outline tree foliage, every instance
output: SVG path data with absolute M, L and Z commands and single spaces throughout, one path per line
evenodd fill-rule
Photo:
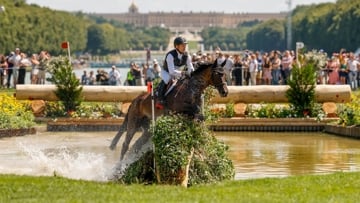
M 0 0 L 0 5 L 5 6 L 5 12 L 0 12 L 0 21 L 1 33 L 0 38 L 1 44 L 0 49 L 0 53 L 8 53 L 18 47 L 29 54 L 33 53 L 37 53 L 41 50 L 46 50 L 53 55 L 60 55 L 65 52 L 59 47 L 63 41 L 69 41 L 73 53 L 80 52 L 88 52 L 96 54 L 105 55 L 111 53 L 117 53 L 121 50 L 133 49 L 134 50 L 142 50 L 145 48 L 157 49 L 167 46 L 170 35 L 170 31 L 159 27 L 151 28 L 136 28 L 132 26 L 117 22 L 113 20 L 109 21 L 102 18 L 96 18 L 80 12 L 72 13 L 61 11 L 55 11 L 48 8 L 42 8 L 35 4 L 26 5 L 26 1 Z
M 314 4 L 306 6 L 297 6 L 292 12 L 292 41 L 291 48 L 295 50 L 295 42 L 304 42 L 308 50 L 316 49 L 318 50 L 322 49 L 328 52 L 338 52 L 342 47 L 349 51 L 354 51 L 359 48 L 360 40 L 357 33 L 360 33 L 360 1 L 344 0 L 339 0 L 335 3 L 330 3 Z M 204 39 L 205 47 L 213 46 L 214 47 L 219 46 L 225 50 L 232 50 L 229 46 L 229 41 L 235 39 L 235 41 L 240 42 L 241 46 L 236 48 L 237 50 L 247 48 L 247 49 L 268 51 L 277 49 L 281 50 L 285 50 L 286 32 L 287 27 L 285 20 L 272 20 L 261 22 L 249 30 L 245 37 L 239 35 L 239 29 L 210 28 L 205 30 L 201 34 Z M 252 22 L 241 24 L 242 28 L 247 25 L 252 25 Z
M 55 59 L 50 61 L 48 70 L 52 76 L 46 80 L 56 85 L 57 88 L 55 92 L 56 95 L 64 106 L 65 110 L 69 115 L 78 108 L 83 100 L 81 96 L 82 91 L 82 87 L 80 86 L 80 82 L 73 71 L 72 66 L 68 58 L 64 58 L 60 57 L 59 59 Z
M 222 50 L 227 51 L 231 51 L 238 50 L 246 48 L 246 36 L 247 32 L 252 28 L 248 26 L 241 26 L 241 24 L 238 28 L 234 29 L 229 29 L 217 27 L 204 28 L 202 32 L 200 33 L 203 39 L 205 49 L 215 48 L 219 47 Z
M 316 78 L 316 68 L 312 61 L 306 61 L 302 55 L 299 59 L 301 66 L 297 65 L 293 66 L 290 78 L 288 82 L 290 88 L 286 91 L 286 95 L 290 104 L 291 104 L 297 116 L 306 116 L 311 115 L 315 106 L 316 100 L 315 96 Z
M 270 20 L 258 25 L 254 28 L 248 33 L 246 38 L 247 46 L 248 49 L 257 50 L 267 51 L 276 50 L 283 50 L 285 47 L 285 36 L 284 21 L 276 20 Z
M 105 55 L 111 53 L 117 53 L 121 50 L 141 50 L 148 48 L 155 50 L 167 47 L 171 34 L 169 30 L 160 27 L 146 28 L 140 28 L 114 20 L 107 20 L 101 17 L 79 12 L 72 13 L 61 11 L 56 11 L 33 4 L 27 4 L 25 0 L 0 0 L 0 4 L 6 8 L 5 12 L 0 13 L 1 40 L 0 53 L 7 53 L 19 46 L 24 52 L 35 53 L 45 49 L 54 55 L 61 55 L 65 51 L 60 48 L 61 41 L 70 41 L 72 53 L 81 52 L 89 52 L 94 54 Z M 359 48 L 360 40 L 357 33 L 360 33 L 360 1 L 344 0 L 339 0 L 335 3 L 314 4 L 307 6 L 297 6 L 292 13 L 292 49 L 295 49 L 295 42 L 299 41 L 304 42 L 308 49 L 323 49 L 328 52 L 334 52 L 344 48 L 350 51 L 354 51 Z M 233 51 L 247 49 L 268 51 L 276 49 L 283 50 L 285 46 L 285 35 L 286 25 L 285 21 L 273 20 L 262 22 L 255 20 L 241 23 L 235 28 L 228 28 L 214 27 L 204 28 L 200 35 L 202 36 L 205 49 L 209 49 L 218 47 L 224 50 Z

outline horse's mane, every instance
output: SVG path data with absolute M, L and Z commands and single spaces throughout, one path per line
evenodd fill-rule
M 193 75 L 201 74 L 202 72 L 208 68 L 213 66 L 213 63 L 208 62 L 204 62 L 200 61 L 199 63 L 198 61 L 195 65 L 195 69 L 193 73 Z
M 208 68 L 213 68 L 220 72 L 224 71 L 222 70 L 224 69 L 220 66 L 216 66 L 217 61 L 213 62 L 208 62 L 200 61 L 196 63 L 194 67 L 195 67 L 195 69 L 193 73 L 193 75 L 201 74 L 204 71 Z

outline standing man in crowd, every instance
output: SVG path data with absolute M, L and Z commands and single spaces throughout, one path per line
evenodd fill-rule
M 120 85 L 121 85 L 121 81 L 120 80 L 121 76 L 119 71 L 116 69 L 116 65 L 115 67 L 113 64 L 112 69 L 109 73 L 109 84 L 113 86 Z
M 14 55 L 13 55 L 9 58 L 9 62 L 12 64 L 13 64 L 12 70 L 13 80 L 13 87 L 16 88 L 16 84 L 19 82 L 17 82 L 18 78 L 18 72 L 20 65 L 21 57 L 20 55 L 21 53 L 19 48 L 16 48 L 15 51 Z
M 293 59 L 293 57 L 291 55 L 289 50 L 286 50 L 284 53 L 284 55 L 281 60 L 281 64 L 282 64 L 281 68 L 283 73 L 283 77 L 282 79 L 283 85 L 287 85 L 287 82 L 290 76 L 292 67 Z
M 357 80 L 358 74 L 358 70 L 360 67 L 360 62 L 358 60 L 357 61 L 353 52 L 350 52 L 349 55 L 349 59 L 347 61 L 348 79 L 349 78 L 348 84 L 349 84 L 352 90 L 356 90 L 358 87 Z
M 158 99 L 157 98 L 156 108 L 163 109 L 165 104 L 165 98 L 166 86 L 171 79 L 177 79 L 181 77 L 186 74 L 190 75 L 194 68 L 190 57 L 186 51 L 185 53 L 187 43 L 186 39 L 182 37 L 176 37 L 174 40 L 174 49 L 170 51 L 166 54 L 164 63 L 163 68 L 161 72 L 161 76 L 162 80 L 159 84 L 157 93 Z

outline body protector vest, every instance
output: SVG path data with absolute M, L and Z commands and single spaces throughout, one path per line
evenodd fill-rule
M 182 56 L 180 60 L 178 57 L 178 53 L 175 48 L 174 50 L 171 51 L 166 55 L 164 63 L 163 68 L 165 71 L 169 72 L 168 67 L 168 63 L 167 65 L 166 59 L 169 53 L 170 54 L 173 56 L 174 60 L 174 65 L 178 67 L 179 67 L 183 66 L 187 64 L 188 55 L 186 51 Z

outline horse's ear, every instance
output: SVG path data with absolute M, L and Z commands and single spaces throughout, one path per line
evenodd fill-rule
M 217 58 L 212 65 L 212 67 L 214 70 L 217 66 Z

